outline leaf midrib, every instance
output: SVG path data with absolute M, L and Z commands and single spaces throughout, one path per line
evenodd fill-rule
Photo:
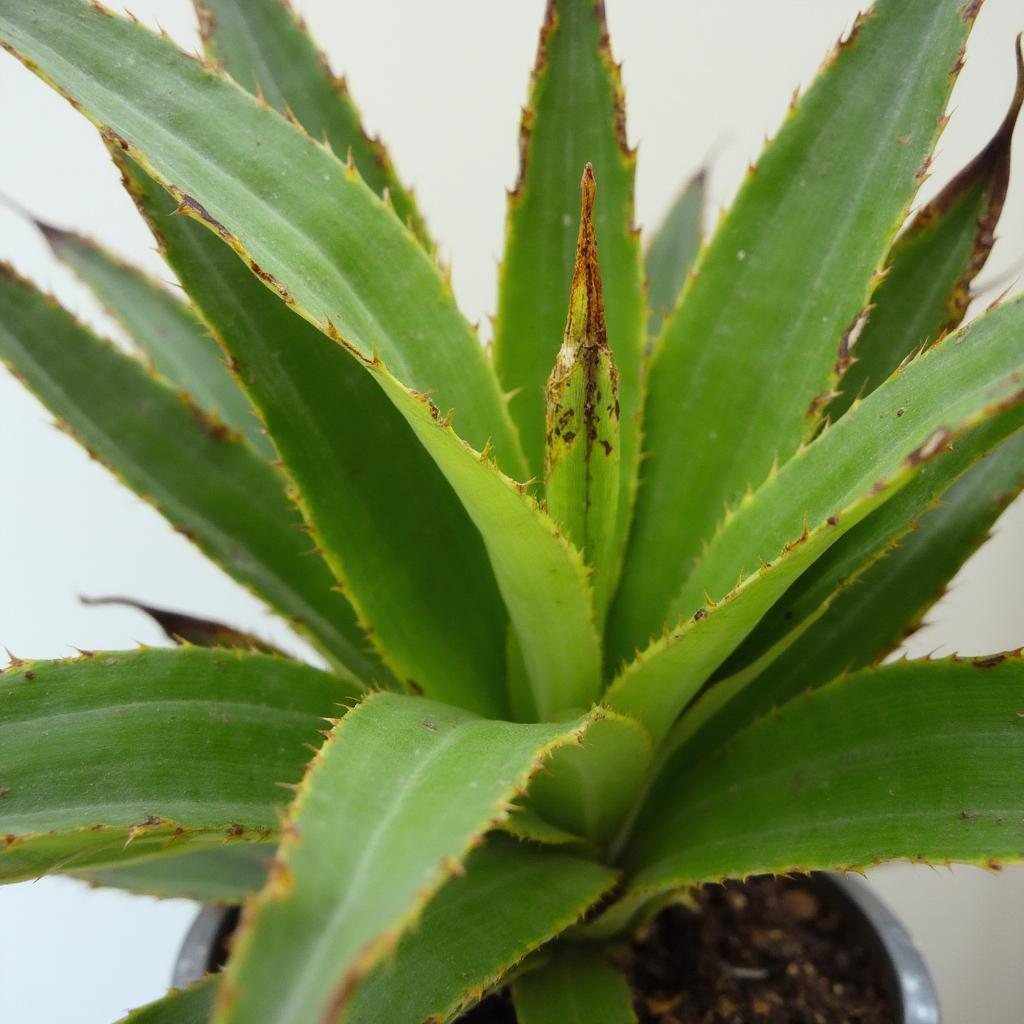
M 317 940 L 303 962 L 302 972 L 289 988 L 290 994 L 278 1013 L 284 1019 L 298 1019 L 294 1012 L 311 1003 L 305 994 L 311 978 L 334 972 L 330 946 L 337 932 L 340 919 L 344 917 L 354 900 L 358 889 L 368 872 L 370 865 L 386 831 L 405 808 L 410 798 L 410 794 L 424 774 L 452 744 L 460 734 L 459 728 L 451 728 L 421 761 L 407 778 L 407 784 L 399 795 L 391 798 L 386 812 L 374 826 L 367 841 L 363 846 L 357 866 L 349 874 L 349 882 L 344 898 L 336 903 L 325 923 L 319 931 Z M 389 921 L 370 941 L 354 953 L 355 957 L 394 923 Z M 353 970 L 358 963 L 352 963 L 345 971 Z

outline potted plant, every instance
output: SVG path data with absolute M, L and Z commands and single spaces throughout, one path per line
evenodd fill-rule
M 1001 865 L 1024 855 L 1024 666 L 1018 653 L 883 664 L 1024 484 L 1024 299 L 1009 297 L 962 327 L 973 279 L 986 260 L 1007 189 L 1011 135 L 1024 95 L 1024 66 L 1005 121 L 986 148 L 897 234 L 927 169 L 978 4 L 961 0 L 880 0 L 837 46 L 748 176 L 706 245 L 699 242 L 700 180 L 688 187 L 644 252 L 632 218 L 635 165 L 600 2 L 549 2 L 521 138 L 522 173 L 511 195 L 494 342 L 488 355 L 460 313 L 415 199 L 294 16 L 279 0 L 198 1 L 204 59 L 87 0 L 0 0 L 0 42 L 96 125 L 190 302 L 183 303 L 85 238 L 42 224 L 48 240 L 130 332 L 137 359 L 101 340 L 7 265 L 0 272 L 0 356 L 87 449 L 318 649 L 323 665 L 305 664 L 228 625 L 145 606 L 179 646 L 11 663 L 0 678 L 0 880 L 63 872 L 103 884 L 243 906 L 238 929 L 207 911 L 178 975 L 182 985 L 226 955 L 226 967 L 137 1012 L 137 1022 L 475 1021 L 938 1020 L 926 975 L 902 932 L 871 899 L 812 872 L 857 870 L 886 859 Z

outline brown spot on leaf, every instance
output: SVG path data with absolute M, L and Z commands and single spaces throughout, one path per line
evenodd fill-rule
M 925 441 L 908 455 L 907 462 L 909 466 L 914 467 L 928 461 L 940 452 L 943 448 L 947 447 L 951 439 L 951 433 L 946 429 L 940 427 L 933 431 Z
M 989 669 L 998 666 L 1006 660 L 1006 654 L 1001 653 L 999 654 L 972 659 L 971 664 L 978 669 Z

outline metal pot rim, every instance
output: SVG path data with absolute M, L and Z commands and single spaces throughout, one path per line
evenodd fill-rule
M 941 1024 L 941 1012 L 933 979 L 918 948 L 902 923 L 863 879 L 846 874 L 821 872 L 813 876 L 821 886 L 850 907 L 861 919 L 874 937 L 878 950 L 887 964 L 894 997 L 899 1001 L 900 1024 Z

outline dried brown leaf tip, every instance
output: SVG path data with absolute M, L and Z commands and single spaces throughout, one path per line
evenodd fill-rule
M 594 441 L 609 446 L 612 440 L 600 437 L 598 424 L 603 420 L 617 423 L 619 414 L 617 399 L 617 374 L 610 358 L 594 219 L 594 206 L 597 187 L 592 165 L 587 163 L 581 181 L 581 206 L 580 223 L 565 332 L 547 387 L 549 418 L 548 442 L 550 452 L 556 438 L 570 446 L 582 430 L 586 434 L 588 452 Z M 611 381 L 611 393 L 602 396 L 599 385 L 601 358 L 607 363 Z M 582 395 L 575 395 L 570 381 L 578 367 L 584 371 Z M 576 404 L 583 402 L 582 418 Z
M 576 254 L 576 259 L 571 289 L 571 305 L 566 339 L 568 343 L 570 330 L 577 335 L 573 340 L 577 345 L 586 348 L 607 349 L 607 335 L 594 218 L 594 206 L 596 195 L 596 182 L 592 165 L 587 162 L 581 181 L 581 215 Z
M 132 608 L 146 614 L 156 622 L 170 639 L 180 644 L 253 651 L 269 654 L 282 654 L 280 650 L 252 635 L 232 628 L 219 622 L 141 603 L 130 598 L 113 596 L 96 598 L 83 596 L 80 601 L 89 606 L 119 605 Z

